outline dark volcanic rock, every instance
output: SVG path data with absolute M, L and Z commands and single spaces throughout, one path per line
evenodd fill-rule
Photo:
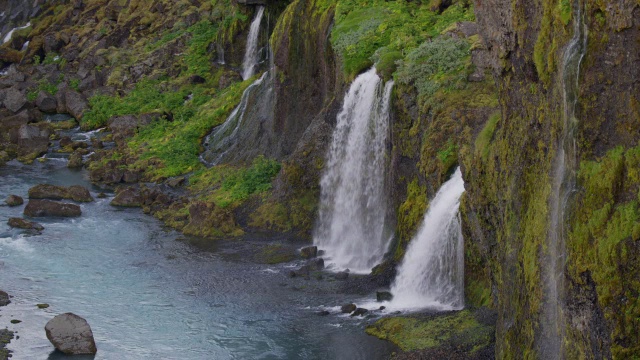
M 67 112 L 71 115 L 77 120 L 81 120 L 84 113 L 88 108 L 88 103 L 85 97 L 81 94 L 73 90 L 67 89 L 64 94 L 64 98 Z
M 67 167 L 70 168 L 75 169 L 82 168 L 83 164 L 82 154 L 78 151 L 74 151 L 69 157 L 68 164 L 67 162 Z
M 29 189 L 29 199 L 46 199 L 59 200 L 66 199 L 81 202 L 91 202 L 93 199 L 90 194 L 89 190 L 84 187 L 78 185 L 74 185 L 69 187 L 58 186 L 47 184 L 39 184 Z
M 351 303 L 350 304 L 346 304 L 342 306 L 341 307 L 341 312 L 344 313 L 351 313 L 355 311 L 357 307 L 355 304 Z
M 4 100 L 3 101 L 5 107 L 15 113 L 16 113 L 27 103 L 27 99 L 24 93 L 14 88 L 11 88 L 6 91 Z
M 390 292 L 384 291 L 378 291 L 380 292 L 376 292 L 376 298 L 378 302 L 387 301 L 391 301 L 393 297 L 393 296 Z
M 19 196 L 15 195 L 11 195 L 5 199 L 5 203 L 10 206 L 18 206 L 23 204 L 24 202 L 23 198 Z
M 43 91 L 39 91 L 35 104 L 42 112 L 47 113 L 52 113 L 56 112 L 57 106 L 57 102 L 55 97 Z
M 18 156 L 24 156 L 34 154 L 34 153 L 39 155 L 44 153 L 47 151 L 49 143 L 49 137 L 51 132 L 48 126 L 39 126 L 37 125 L 23 125 L 18 129 L 14 129 L 15 131 L 10 132 L 10 137 L 13 142 L 18 145 Z
M 92 331 L 86 320 L 79 316 L 72 313 L 66 313 L 57 316 L 50 320 L 45 326 L 46 336 L 55 347 L 60 351 L 68 355 L 95 354 L 97 350 Z
M 337 280 L 346 280 L 348 278 L 349 274 L 349 272 L 343 271 L 335 274 L 334 277 Z
M 324 266 L 324 261 L 322 258 L 318 258 L 316 259 L 310 260 L 307 264 L 307 265 L 311 271 L 316 271 L 323 270 L 325 265 Z
M 0 306 L 5 306 L 11 303 L 10 298 L 10 296 L 5 292 L 1 290 L 0 291 Z
M 352 318 L 354 316 L 362 316 L 367 313 L 368 313 L 368 310 L 364 308 L 358 308 L 351 314 Z
M 114 206 L 127 207 L 138 207 L 142 206 L 143 199 L 139 191 L 132 187 L 128 187 L 123 190 L 119 191 L 114 199 L 109 203 Z
M 302 248 L 300 251 L 301 256 L 306 259 L 316 258 L 318 250 L 317 246 L 310 246 L 308 247 Z
M 50 216 L 55 217 L 77 217 L 81 216 L 81 208 L 77 205 L 65 203 L 60 203 L 48 200 L 38 200 L 34 199 L 29 201 L 24 210 L 24 215 L 31 217 L 46 217 Z
M 20 218 L 10 218 L 7 223 L 11 227 L 29 230 L 33 230 L 40 231 L 44 230 L 44 227 L 40 224 L 33 222 Z

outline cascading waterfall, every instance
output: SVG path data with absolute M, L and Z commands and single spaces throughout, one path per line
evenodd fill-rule
M 256 14 L 250 26 L 250 31 L 247 39 L 247 43 L 242 68 L 242 77 L 244 81 L 252 77 L 255 73 L 259 61 L 258 44 L 258 39 L 260 27 L 265 8 L 263 6 L 259 6 Z
M 564 300 L 564 270 L 566 261 L 565 232 L 564 226 L 566 209 L 571 195 L 576 189 L 576 179 L 575 172 L 577 164 L 576 153 L 575 130 L 577 124 L 576 109 L 578 98 L 580 65 L 586 53 L 587 31 L 583 10 L 579 0 L 575 0 L 573 4 L 574 28 L 574 35 L 564 51 L 561 78 L 561 84 L 563 92 L 563 129 L 553 170 L 552 193 L 550 200 L 550 223 L 547 246 L 546 265 L 543 269 L 543 275 L 545 279 L 545 290 L 542 325 L 542 338 L 539 345 L 541 358 L 548 359 L 564 359 L 562 347 L 564 335 L 565 322 L 562 307 Z
M 420 229 L 415 237 L 410 243 L 403 261 L 398 270 L 398 274 L 391 288 L 393 299 L 388 306 L 393 309 L 406 309 L 431 308 L 451 310 L 464 308 L 464 246 L 459 215 L 460 199 L 465 190 L 461 170 L 458 168 L 453 175 L 439 190 L 431 202 Z
M 392 80 L 384 84 L 374 67 L 356 78 L 345 97 L 343 107 L 337 118 L 336 126 L 328 153 L 325 171 L 321 180 L 321 202 L 318 222 L 314 236 L 314 243 L 321 249 L 325 251 L 328 262 L 339 269 L 349 269 L 353 272 L 367 272 L 382 260 L 391 239 L 387 226 L 387 199 L 385 186 L 386 172 L 386 146 L 389 130 L 389 118 L 390 98 L 393 85 Z
M 3 40 L 3 44 L 7 43 L 7 42 L 11 41 L 12 37 L 14 32 L 20 30 L 25 29 L 31 26 L 31 24 L 29 21 L 27 24 L 21 27 L 17 27 L 10 30 L 5 36 Z

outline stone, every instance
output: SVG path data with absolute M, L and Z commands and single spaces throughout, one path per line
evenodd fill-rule
M 132 187 L 128 187 L 123 190 L 118 192 L 115 197 L 110 203 L 112 206 L 127 207 L 138 207 L 142 206 L 143 199 L 139 191 Z
M 36 99 L 35 103 L 38 109 L 45 113 L 55 113 L 57 108 L 57 102 L 55 97 L 43 91 L 40 91 Z
M 74 185 L 69 187 L 68 188 L 68 193 L 70 197 L 70 199 L 79 202 L 91 202 L 94 200 L 91 195 L 89 190 L 86 188 L 82 186 L 78 185 Z
M 182 186 L 185 182 L 185 177 L 177 177 L 175 178 L 170 179 L 167 181 L 167 185 L 173 188 L 176 188 Z
M 357 316 L 364 316 L 367 312 L 368 314 L 368 310 L 364 308 L 357 308 L 351 315 L 352 317 Z
M 15 195 L 11 195 L 5 199 L 5 203 L 9 206 L 18 206 L 23 204 L 24 202 L 23 198 L 19 196 Z
M 28 230 L 33 230 L 40 231 L 44 230 L 44 227 L 40 224 L 33 222 L 20 218 L 9 218 L 9 219 L 7 223 L 10 227 Z
M 390 301 L 393 299 L 393 295 L 389 292 L 385 291 L 380 291 L 376 292 L 376 298 L 378 302 L 386 301 Z
M 45 303 L 41 303 L 43 304 L 37 304 L 36 306 L 40 309 L 45 309 L 50 307 L 50 305 Z
M 318 250 L 317 246 L 308 246 L 310 247 L 305 247 L 300 250 L 300 253 L 303 258 L 308 259 L 315 258 L 317 255 Z
M 350 272 L 342 271 L 335 274 L 334 277 L 337 280 L 346 280 L 348 277 Z
M 11 111 L 15 113 L 22 109 L 22 108 L 27 102 L 26 95 L 22 92 L 14 88 L 9 88 L 5 93 L 5 97 L 3 101 L 5 107 Z
M 75 151 L 70 155 L 68 160 L 67 167 L 73 169 L 78 169 L 83 167 L 83 162 L 82 155 L 79 151 Z
M 10 298 L 10 296 L 5 292 L 1 290 L 0 291 L 0 306 L 5 306 L 11 303 Z
M 60 200 L 65 199 L 80 202 L 91 202 L 93 200 L 88 189 L 79 185 L 75 185 L 68 187 L 45 184 L 39 184 L 29 189 L 29 199 L 43 199 Z
M 69 147 L 73 144 L 73 140 L 68 136 L 65 136 L 61 138 L 59 142 L 60 146 L 60 147 L 64 148 Z
M 20 126 L 18 129 L 13 129 L 10 133 L 10 137 L 13 143 L 18 144 L 18 155 L 19 157 L 35 154 L 38 156 L 47 152 L 49 144 L 49 138 L 52 132 L 46 123 L 43 127 L 39 124 L 33 125 L 29 124 Z
M 344 313 L 351 313 L 355 311 L 357 307 L 355 304 L 351 303 L 350 304 L 346 304 L 342 306 L 341 307 L 341 312 Z
M 17 127 L 28 124 L 30 120 L 29 112 L 25 110 L 18 113 L 12 116 L 2 117 L 0 119 L 0 126 L 7 128 Z
M 102 199 L 106 198 L 108 197 L 106 193 L 102 192 L 100 192 L 97 196 L 97 198 Z
M 307 262 L 307 266 L 309 267 L 310 271 L 319 271 L 324 269 L 324 260 L 321 258 L 315 258 L 317 259 L 313 259 Z
M 18 324 L 22 322 L 22 321 L 17 319 L 13 319 L 9 322 L 12 324 Z
M 67 112 L 77 120 L 80 121 L 85 112 L 89 106 L 87 101 L 85 97 L 81 94 L 75 91 L 70 89 L 66 89 L 64 96 L 66 108 Z
M 323 310 L 317 313 L 319 314 L 317 315 L 322 316 L 326 316 L 330 315 L 330 312 L 326 310 Z
M 189 82 L 192 84 L 204 84 L 206 81 L 206 79 L 198 75 L 193 75 L 189 78 Z
M 24 210 L 24 215 L 31 217 L 77 217 L 81 216 L 81 209 L 78 205 L 65 203 L 60 203 L 48 200 L 43 200 L 32 199 L 28 203 Z
M 45 326 L 46 335 L 50 342 L 60 351 L 68 355 L 96 354 L 97 350 L 92 331 L 90 326 L 85 319 L 72 313 L 66 313 L 57 316 L 50 320 Z

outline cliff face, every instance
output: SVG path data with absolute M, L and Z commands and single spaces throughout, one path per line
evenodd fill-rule
M 637 130 L 639 118 L 637 110 L 639 50 L 638 36 L 640 6 L 637 1 L 541 1 L 484 0 L 475 2 L 475 10 L 482 34 L 493 57 L 491 62 L 498 87 L 503 117 L 498 121 L 486 159 L 473 158 L 468 179 L 468 195 L 464 207 L 467 231 L 477 242 L 478 262 L 489 266 L 493 301 L 499 315 L 497 327 L 497 356 L 502 359 L 545 355 L 544 334 L 545 326 L 544 307 L 549 304 L 549 294 L 545 287 L 549 253 L 548 240 L 552 214 L 554 163 L 559 156 L 563 130 L 563 54 L 573 34 L 577 6 L 583 9 L 588 43 L 578 78 L 575 142 L 576 156 L 577 187 L 568 199 L 568 209 L 564 218 L 566 262 L 562 267 L 561 312 L 558 333 L 564 340 L 563 352 L 567 358 L 624 358 L 638 352 L 637 296 L 638 268 L 632 261 L 638 257 L 637 208 L 636 149 L 640 135 Z

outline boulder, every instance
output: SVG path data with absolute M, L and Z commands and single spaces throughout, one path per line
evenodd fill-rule
M 317 255 L 318 250 L 317 246 L 308 246 L 310 247 L 305 247 L 300 250 L 300 253 L 303 258 L 308 259 L 315 258 Z
M 72 146 L 73 142 L 73 141 L 69 136 L 65 136 L 61 138 L 59 142 L 60 146 L 60 147 L 64 148 Z
M 364 308 L 357 308 L 351 315 L 352 317 L 357 316 L 362 316 L 367 313 L 368 313 L 368 310 Z
M 44 227 L 40 224 L 33 222 L 20 218 L 10 218 L 7 223 L 11 227 L 15 228 L 40 231 L 44 230 Z
M 323 310 L 317 313 L 319 314 L 317 315 L 322 316 L 326 316 L 330 315 L 330 312 L 326 310 Z
M 67 162 L 67 167 L 73 169 L 77 169 L 82 168 L 83 164 L 83 160 L 82 155 L 79 151 L 74 151 L 69 157 L 68 164 Z
M 63 200 L 61 199 L 73 200 L 79 202 L 91 202 L 93 199 L 90 194 L 89 190 L 84 187 L 77 185 L 69 186 L 71 187 L 58 186 L 47 184 L 39 184 L 29 189 L 29 199 L 40 199 Z
M 57 108 L 57 102 L 55 97 L 43 91 L 40 91 L 36 99 L 35 103 L 38 109 L 45 113 L 55 113 Z
M 77 217 L 81 216 L 81 208 L 77 205 L 65 203 L 60 203 L 48 200 L 30 200 L 24 210 L 24 215 L 31 217 L 46 217 L 50 216 L 55 217 Z
M 95 342 L 91 328 L 85 319 L 72 313 L 66 313 L 57 316 L 50 320 L 45 326 L 46 335 L 50 342 L 60 351 L 68 355 L 96 354 L 97 350 Z
M 18 206 L 23 204 L 24 202 L 23 198 L 19 196 L 15 195 L 11 195 L 5 199 L 5 203 L 9 206 Z
M 334 277 L 337 280 L 346 280 L 348 278 L 349 274 L 350 273 L 346 271 L 342 271 L 335 274 Z
M 0 117 L 0 126 L 4 127 L 8 129 L 9 128 L 17 127 L 28 124 L 30 120 L 29 112 L 25 110 L 14 115 L 5 117 Z
M 5 306 L 11 303 L 10 298 L 10 296 L 5 292 L 1 290 L 0 291 L 0 306 Z
M 310 271 L 318 271 L 323 270 L 325 266 L 324 264 L 324 260 L 321 258 L 317 258 L 309 261 L 308 261 L 306 265 L 309 267 Z
M 39 126 L 40 124 L 34 125 L 23 125 L 13 131 L 10 132 L 10 137 L 13 143 L 18 144 L 18 156 L 25 156 L 34 154 L 39 155 L 46 153 L 49 145 L 49 138 L 51 134 L 48 124 L 43 124 L 46 126 Z
M 109 203 L 113 206 L 126 207 L 138 207 L 142 206 L 142 202 L 143 200 L 141 195 L 139 191 L 132 187 L 128 187 L 123 190 L 118 192 L 115 198 Z
M 182 186 L 185 182 L 185 177 L 181 177 L 178 177 L 167 180 L 167 185 L 172 188 L 176 188 Z
M 346 304 L 342 306 L 341 307 L 341 312 L 344 313 L 351 313 L 355 311 L 357 307 L 355 304 L 351 303 L 350 304 Z
M 3 101 L 5 107 L 15 113 L 17 113 L 27 102 L 26 95 L 22 92 L 14 88 L 9 88 L 5 93 L 5 97 Z
M 393 296 L 390 292 L 384 291 L 380 291 L 376 292 L 376 298 L 378 302 L 387 301 L 391 301 L 393 297 Z
M 89 108 L 88 103 L 85 97 L 81 94 L 75 91 L 70 89 L 66 89 L 64 95 L 65 105 L 67 112 L 77 120 L 79 121 L 82 119 L 84 112 Z

